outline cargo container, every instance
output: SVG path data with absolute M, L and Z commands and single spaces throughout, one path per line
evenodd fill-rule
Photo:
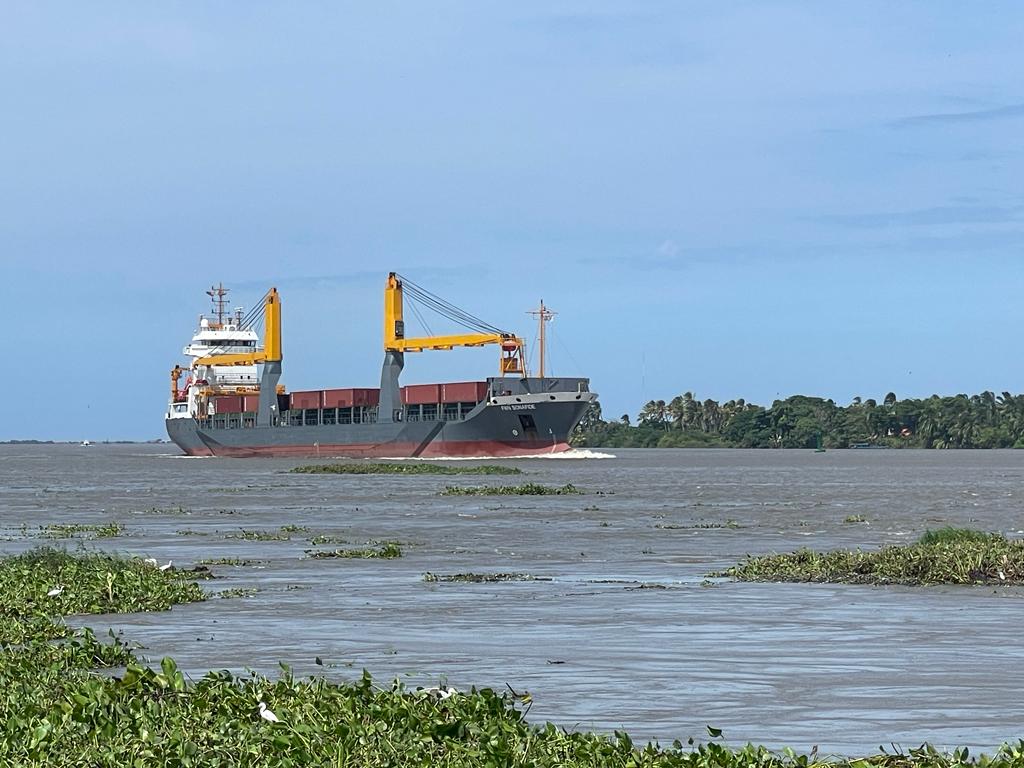
M 290 406 L 292 410 L 303 409 L 319 409 L 321 406 L 321 391 L 300 391 L 291 393 L 290 402 Z
M 437 384 L 424 384 L 420 385 L 410 385 L 406 386 L 401 389 L 402 401 L 405 405 L 430 404 L 436 404 L 440 402 L 441 392 L 441 385 Z
M 322 394 L 322 408 L 345 408 L 359 406 L 376 406 L 379 402 L 379 389 L 363 388 L 350 388 L 346 389 L 334 389 L 324 390 Z
M 441 403 L 477 403 L 483 401 L 487 394 L 487 382 L 458 382 L 441 384 Z
M 231 396 L 218 396 L 214 398 L 214 410 L 216 414 L 235 413 L 240 413 L 243 409 L 243 396 L 233 395 Z
M 245 395 L 243 398 L 243 406 L 242 410 L 246 412 L 257 412 L 259 404 L 259 395 Z

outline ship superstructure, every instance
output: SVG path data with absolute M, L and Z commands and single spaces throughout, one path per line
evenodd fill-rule
M 275 288 L 267 292 L 259 308 L 246 314 L 240 309 L 227 313 L 223 285 L 208 291 L 216 306 L 213 317 L 200 316 L 199 327 L 183 354 L 193 358 L 187 369 L 177 366 L 171 371 L 171 395 L 166 420 L 169 437 L 188 454 L 227 456 L 511 456 L 568 450 L 568 437 L 595 398 L 587 379 L 544 376 L 544 325 L 553 314 L 540 304 L 541 371 L 538 377 L 528 375 L 524 342 L 520 337 L 485 322 L 392 272 L 387 278 L 384 295 L 384 357 L 379 388 L 330 389 L 287 393 L 279 383 L 282 370 L 281 301 Z M 482 381 L 400 386 L 406 353 L 495 345 L 499 351 L 499 375 Z M 406 337 L 404 314 L 405 292 L 418 303 L 466 327 L 466 334 Z M 261 322 L 265 329 L 262 345 L 255 329 Z

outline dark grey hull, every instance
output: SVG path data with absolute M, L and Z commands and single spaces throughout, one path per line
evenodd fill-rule
M 244 428 L 213 428 L 202 426 L 194 418 L 168 418 L 166 424 L 169 438 L 189 455 L 241 457 L 260 456 L 331 457 L 492 457 L 543 454 L 569 450 L 568 438 L 595 396 L 588 392 L 563 393 L 500 398 L 479 405 L 463 419 L 450 421 L 403 421 L 359 424 L 256 426 Z

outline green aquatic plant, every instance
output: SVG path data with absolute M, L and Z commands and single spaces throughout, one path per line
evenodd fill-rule
M 863 523 L 867 522 L 867 518 L 860 514 L 854 514 L 846 517 L 843 519 L 844 524 L 854 524 Z
M 462 496 L 503 495 L 507 496 L 518 495 L 569 495 L 582 494 L 583 492 L 571 484 L 558 487 L 547 486 L 534 483 L 527 483 L 516 486 L 448 486 L 440 494 L 444 496 Z
M 359 475 L 377 474 L 400 475 L 517 475 L 522 473 L 518 468 L 494 465 L 458 466 L 420 462 L 395 462 L 393 463 L 347 463 L 320 465 L 309 465 L 293 468 L 289 472 L 304 474 L 336 474 Z
M 729 519 L 724 522 L 702 522 L 691 524 L 685 524 L 663 523 L 655 524 L 654 528 L 668 530 L 675 530 L 684 529 L 688 530 L 705 529 L 739 529 L 745 527 L 733 519 Z
M 945 527 L 933 530 L 926 530 L 917 542 L 922 545 L 974 543 L 984 543 L 994 540 L 1006 540 L 1000 535 L 974 529 L 960 528 L 945 525 Z
M 212 565 L 235 566 L 245 566 L 259 564 L 266 561 L 248 559 L 244 559 L 229 557 L 223 557 L 219 558 L 214 558 L 202 559 L 198 561 L 199 565 L 207 566 Z
M 55 548 L 39 548 L 25 553 L 0 560 L 0 642 L 20 642 L 28 633 L 26 626 L 38 627 L 55 617 L 67 614 L 119 613 L 166 610 L 177 604 L 204 600 L 204 593 L 192 579 L 192 574 L 171 569 L 162 570 L 150 561 L 96 552 L 71 553 Z
M 403 553 L 399 545 L 392 542 L 386 542 L 373 547 L 358 549 L 312 550 L 307 551 L 309 557 L 315 559 L 338 558 L 371 559 L 375 558 L 392 559 L 401 557 Z
M 520 581 L 551 581 L 551 577 L 540 577 L 525 573 L 473 573 L 439 574 L 428 572 L 423 575 L 424 582 L 453 582 L 476 583 L 486 583 Z
M 289 533 L 308 532 L 309 528 L 308 527 L 295 524 L 287 524 L 280 527 L 280 531 L 285 533 Z
M 248 587 L 231 588 L 219 591 L 215 593 L 216 597 L 228 599 L 233 598 L 240 598 L 249 597 L 256 594 L 260 591 L 258 588 Z
M 134 514 L 157 515 L 192 515 L 192 510 L 179 505 L 178 507 L 174 507 L 162 508 L 154 507 L 134 512 Z
M 81 534 L 86 534 L 86 538 L 96 539 L 117 537 L 123 534 L 125 528 L 116 522 L 106 524 L 51 524 L 40 527 L 42 538 L 65 539 L 73 538 Z
M 309 543 L 313 545 L 332 544 L 345 544 L 350 542 L 343 537 L 334 535 L 319 534 L 308 539 Z
M 282 532 L 261 530 L 239 529 L 239 532 L 226 534 L 225 538 L 230 539 L 239 539 L 249 541 L 290 541 L 290 536 Z
M 918 585 L 941 584 L 1024 584 L 1024 541 L 1007 539 L 999 534 L 948 529 L 955 532 L 935 532 L 910 545 L 891 545 L 876 551 L 848 550 L 821 552 L 804 549 L 789 553 L 754 556 L 723 572 L 712 575 L 727 576 L 744 581 L 774 581 Z

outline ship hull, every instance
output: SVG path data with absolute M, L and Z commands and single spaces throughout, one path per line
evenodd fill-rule
M 518 398 L 514 405 L 496 402 L 482 404 L 461 420 L 300 426 L 272 426 L 231 429 L 202 427 L 194 418 L 167 418 L 168 437 L 188 455 L 233 457 L 372 458 L 510 457 L 558 453 L 569 449 L 569 436 L 584 414 L 593 397 L 589 392 L 574 396 L 535 398 Z

